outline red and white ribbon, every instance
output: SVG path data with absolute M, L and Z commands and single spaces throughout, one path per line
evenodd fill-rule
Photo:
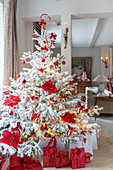
M 1 164 L 0 170 L 9 170 L 10 168 L 10 158 L 8 158 L 6 159 L 0 160 Z

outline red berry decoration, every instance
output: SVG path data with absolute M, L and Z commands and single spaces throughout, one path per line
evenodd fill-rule
M 22 64 L 25 64 L 25 61 L 23 59 Z
M 72 85 L 72 82 L 70 81 L 69 80 L 68 85 Z
M 14 114 L 13 111 L 10 111 L 9 114 L 11 116 Z
M 24 85 L 26 82 L 26 80 L 24 78 L 22 82 Z
M 46 59 L 42 58 L 41 62 L 45 62 L 45 60 Z
M 62 61 L 62 65 L 65 65 L 66 62 L 64 61 Z

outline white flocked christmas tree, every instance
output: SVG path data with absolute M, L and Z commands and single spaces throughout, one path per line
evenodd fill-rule
M 39 45 L 35 45 L 38 51 L 32 52 L 24 52 L 21 59 L 23 64 L 31 64 L 31 69 L 27 68 L 23 68 L 23 72 L 21 72 L 17 76 L 16 80 L 10 77 L 11 82 L 11 86 L 4 87 L 4 98 L 1 102 L 0 109 L 1 113 L 0 124 L 0 151 L 3 155 L 7 154 L 13 155 L 16 151 L 20 157 L 23 157 L 25 153 L 29 156 L 37 155 L 37 153 L 42 154 L 42 151 L 40 147 L 40 143 L 42 138 L 50 138 L 54 136 L 58 138 L 66 139 L 78 137 L 83 138 L 84 143 L 86 139 L 85 133 L 92 132 L 93 127 L 98 130 L 98 125 L 93 125 L 88 122 L 90 114 L 98 114 L 98 112 L 101 108 L 96 107 L 92 107 L 89 109 L 85 109 L 85 94 L 73 95 L 72 96 L 72 92 L 76 84 L 74 80 L 75 75 L 68 75 L 68 72 L 61 72 L 61 68 L 65 63 L 65 57 L 59 54 L 58 53 L 56 57 L 51 50 L 51 46 L 55 44 L 56 37 L 58 36 L 54 33 L 48 33 L 46 29 L 45 30 L 46 22 L 42 18 L 48 15 L 42 14 L 40 23 L 41 25 L 41 35 L 37 32 L 35 30 L 32 36 L 33 40 L 37 40 Z

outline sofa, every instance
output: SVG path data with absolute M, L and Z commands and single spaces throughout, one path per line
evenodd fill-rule
M 94 98 L 97 96 L 98 92 L 98 88 L 96 87 L 86 87 L 86 107 L 89 108 L 92 106 L 94 106 Z M 100 111 L 100 113 L 109 114 L 113 114 L 113 102 L 99 102 L 101 101 L 97 102 L 97 104 L 99 107 L 103 107 L 104 109 Z M 109 96 L 109 92 L 110 94 L 111 92 L 106 90 L 103 92 L 107 95 L 105 96 Z

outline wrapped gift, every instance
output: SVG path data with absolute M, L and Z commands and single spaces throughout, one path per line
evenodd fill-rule
M 71 149 L 70 158 L 70 164 L 72 169 L 77 169 L 78 167 L 78 148 L 74 148 L 76 149 Z
M 85 167 L 85 149 L 83 148 L 78 148 L 78 168 L 82 168 Z
M 37 161 L 33 160 L 31 163 L 25 162 L 23 164 L 24 170 L 30 170 L 28 169 L 35 170 L 42 170 L 42 166 L 39 161 Z
M 71 149 L 70 160 L 71 168 L 74 169 L 81 168 L 85 167 L 85 149 L 83 148 L 74 148 L 76 149 Z
M 64 167 L 68 167 L 69 165 L 69 152 L 62 152 L 60 151 L 55 154 L 56 162 L 56 168 Z
M 15 167 L 13 168 L 20 167 L 22 166 L 21 158 L 16 156 L 18 155 L 16 154 L 15 154 L 11 156 L 10 161 L 10 168 L 12 168 Z
M 28 157 L 30 156 L 24 155 L 24 157 L 22 159 L 22 163 L 32 163 L 33 162 L 32 157 L 33 156 Z
M 14 168 L 10 168 L 10 170 L 24 170 L 24 167 L 12 167 Z
M 86 163 L 90 163 L 91 161 L 91 157 L 93 156 L 89 153 L 85 153 L 85 161 Z
M 1 154 L 0 156 L 0 170 L 10 170 L 10 159 L 9 158 L 5 159 L 4 158 Z
M 43 147 L 43 167 L 46 167 L 44 168 L 49 167 L 55 167 L 55 155 L 57 151 L 56 142 L 57 144 L 56 139 L 55 137 L 52 137 L 49 142 L 47 146 L 45 147 Z M 52 144 L 53 142 L 53 146 L 51 148 L 50 144 Z

